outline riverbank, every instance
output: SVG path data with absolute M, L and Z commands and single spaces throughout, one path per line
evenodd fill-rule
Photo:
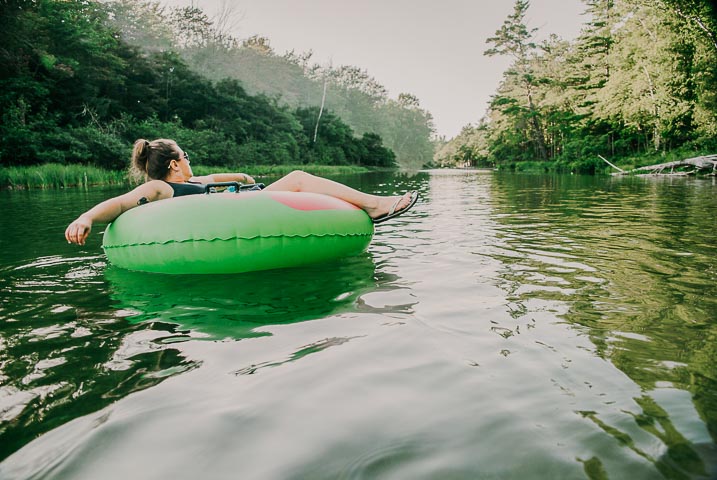
M 126 171 L 113 171 L 91 166 L 77 165 L 46 164 L 33 166 L 0 167 L 0 189 L 36 189 L 73 188 L 77 187 L 84 188 L 97 185 L 125 185 L 130 186 L 134 184 Z M 365 173 L 371 170 L 365 167 L 346 165 L 342 166 L 326 165 L 261 165 L 257 166 L 249 166 L 243 170 L 257 178 L 268 176 L 276 177 L 282 176 L 294 170 L 300 169 L 316 175 L 327 176 L 355 174 Z M 196 175 L 206 175 L 228 171 L 228 167 L 207 167 L 197 166 L 192 168 Z
M 596 154 L 594 157 L 576 160 L 569 160 L 563 159 L 552 161 L 522 161 L 514 162 L 506 161 L 496 164 L 496 170 L 507 172 L 530 173 L 566 173 L 600 175 L 608 175 L 617 171 Z M 715 154 L 714 150 L 698 150 L 691 148 L 684 148 L 666 152 L 661 152 L 628 157 L 614 158 L 604 155 L 611 163 L 625 171 L 629 171 L 641 167 Z

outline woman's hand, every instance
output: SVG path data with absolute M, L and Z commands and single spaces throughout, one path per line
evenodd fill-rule
M 86 239 L 91 232 L 92 220 L 83 215 L 71 223 L 67 228 L 65 232 L 65 237 L 69 243 L 72 243 L 80 245 L 84 245 Z
M 254 184 L 256 183 L 253 177 L 250 176 L 242 173 L 241 176 L 242 174 L 244 178 L 242 182 L 243 183 L 250 184 Z
M 65 237 L 69 243 L 84 245 L 94 222 L 103 223 L 108 223 L 113 221 L 124 212 L 147 202 L 173 197 L 173 190 L 167 183 L 159 180 L 151 180 L 127 193 L 104 201 L 87 211 L 70 224 L 65 231 Z

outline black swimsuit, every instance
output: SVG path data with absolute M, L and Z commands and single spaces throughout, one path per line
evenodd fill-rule
M 199 194 L 204 194 L 206 190 L 205 185 L 197 183 L 174 183 L 165 181 L 173 190 L 173 197 L 177 197 L 181 196 Z

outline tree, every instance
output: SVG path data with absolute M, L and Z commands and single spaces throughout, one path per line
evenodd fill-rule
M 165 52 L 171 50 L 177 41 L 177 37 L 169 24 L 163 20 L 167 10 L 157 2 L 144 2 L 136 0 L 114 0 L 106 4 L 109 26 L 118 32 L 122 40 L 129 45 L 140 47 L 147 52 Z
M 312 144 L 304 130 L 304 123 L 314 112 L 298 112 L 280 101 L 279 92 L 295 92 L 315 88 L 318 82 L 306 76 L 302 67 L 272 52 L 268 40 L 253 36 L 243 45 L 226 35 L 221 18 L 219 27 L 196 8 L 164 9 L 157 3 L 135 0 L 69 2 L 52 0 L 10 0 L 0 3 L 0 22 L 5 40 L 0 47 L 0 165 L 29 164 L 47 162 L 92 164 L 116 169 L 125 167 L 127 154 L 135 138 L 174 138 L 206 165 L 284 164 L 317 161 L 327 164 L 346 164 L 388 166 L 394 165 L 394 153 L 384 147 L 381 136 L 371 130 L 358 133 L 330 111 L 323 120 L 319 145 Z M 380 94 L 382 87 L 361 70 L 346 68 L 344 78 L 361 87 L 346 90 L 363 102 Z M 233 67 L 244 72 L 251 63 L 263 66 L 254 72 L 257 81 L 275 81 L 277 95 L 256 94 L 231 74 Z M 204 57 L 213 70 L 197 73 L 186 60 Z M 361 113 L 382 119 L 373 99 Z M 274 65 L 277 75 L 267 75 Z
M 617 41 L 610 53 L 610 62 L 613 66 L 612 73 L 599 93 L 595 113 L 598 117 L 617 125 L 624 123 L 642 135 L 646 149 L 649 142 L 653 151 L 660 151 L 664 146 L 664 136 L 688 115 L 690 108 L 689 101 L 675 95 L 674 83 L 685 85 L 687 80 L 678 67 L 674 46 L 681 42 L 676 35 L 674 22 L 657 9 L 649 6 L 620 3 L 617 8 L 619 16 L 626 19 L 617 34 Z
M 380 132 L 384 138 L 387 146 L 396 152 L 398 161 L 402 166 L 410 168 L 422 168 L 432 162 L 434 150 L 431 140 L 435 133 L 432 115 L 427 111 L 422 109 L 415 95 L 404 93 L 398 95 L 398 100 L 389 100 L 378 106 L 377 110 L 382 126 Z
M 529 30 L 523 21 L 530 4 L 529 0 L 516 0 L 513 13 L 509 15 L 500 29 L 496 31 L 495 36 L 488 38 L 486 42 L 494 46 L 483 53 L 487 56 L 505 55 L 513 57 L 513 63 L 507 74 L 515 76 L 517 80 L 522 86 L 527 103 L 527 108 L 521 114 L 530 126 L 533 142 L 535 143 L 538 155 L 541 160 L 547 160 L 547 152 L 538 109 L 534 101 L 534 92 L 537 86 L 537 80 L 531 67 L 531 58 L 534 54 L 536 46 L 532 39 L 536 29 Z
M 589 18 L 577 41 L 578 48 L 583 59 L 582 63 L 587 81 L 587 89 L 599 89 L 606 83 L 610 76 L 610 67 L 608 59 L 614 42 L 612 30 L 615 23 L 614 0 L 583 0 L 587 7 L 585 13 Z
M 659 4 L 667 10 L 667 15 L 673 15 L 681 22 L 679 34 L 681 40 L 677 45 L 677 50 L 682 52 L 680 57 L 683 71 L 689 74 L 689 84 L 685 85 L 693 101 L 692 113 L 694 122 L 695 136 L 701 137 L 709 143 L 717 134 L 717 75 L 717 63 L 714 59 L 717 55 L 717 6 L 713 0 L 660 0 Z
M 672 10 L 708 42 L 717 53 L 717 6 L 712 0 L 660 0 L 660 2 Z

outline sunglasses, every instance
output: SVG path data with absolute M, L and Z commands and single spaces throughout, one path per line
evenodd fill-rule
M 187 152 L 185 151 L 183 154 L 182 158 L 177 159 L 178 161 L 182 159 L 186 160 L 188 164 L 189 162 L 189 156 Z M 168 167 L 169 170 L 171 167 L 171 163 Z

